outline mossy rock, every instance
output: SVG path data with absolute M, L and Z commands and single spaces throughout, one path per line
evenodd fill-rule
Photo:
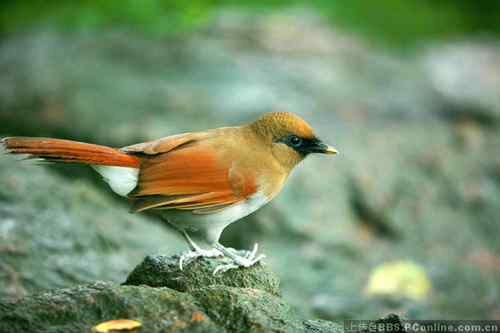
M 205 259 L 201 258 L 194 260 L 188 264 L 181 271 L 179 265 L 179 256 L 147 256 L 142 263 L 138 265 L 126 280 L 125 285 L 146 285 L 154 287 L 167 287 L 184 292 L 191 292 L 208 286 L 221 285 L 230 287 L 251 288 L 265 291 L 275 296 L 280 296 L 279 281 L 277 276 L 260 263 L 249 268 L 234 269 L 223 273 L 213 274 L 213 272 L 217 266 L 226 263 L 224 259 L 216 258 Z
M 213 285 L 196 290 L 193 294 L 214 321 L 222 326 L 226 327 L 231 332 L 304 332 L 304 327 L 294 312 L 281 298 L 270 294 L 262 290 L 253 288 L 239 288 Z
M 91 328 L 105 321 L 121 319 L 130 319 L 143 323 L 140 332 L 329 332 L 332 326 L 339 333 L 338 326 L 333 326 L 326 322 L 311 324 L 311 321 L 303 321 L 296 313 L 279 295 L 279 279 L 262 265 L 212 275 L 213 270 L 223 259 L 195 260 L 182 271 L 178 267 L 178 256 L 149 256 L 130 274 L 125 286 L 102 282 L 27 296 L 18 300 L 0 300 L 0 332 L 90 332 Z M 144 285 L 148 283 L 155 286 Z
M 153 288 L 145 286 L 118 286 L 103 282 L 69 289 L 62 289 L 23 298 L 22 300 L 0 303 L 0 332 L 59 332 L 63 333 L 78 332 L 90 332 L 92 327 L 101 322 L 114 319 L 133 319 L 142 322 L 142 329 L 138 332 L 225 332 L 224 328 L 215 325 L 211 319 L 205 315 L 191 295 L 166 288 Z

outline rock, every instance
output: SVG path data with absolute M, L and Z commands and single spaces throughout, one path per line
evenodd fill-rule
M 375 325 L 374 327 L 377 327 L 376 332 L 389 332 L 402 333 L 406 332 L 404 325 L 398 315 L 393 313 L 391 313 L 379 319 L 371 321 L 370 324 Z M 364 333 L 373 332 L 373 327 L 368 328 L 364 328 L 357 330 L 358 333 Z
M 118 319 L 134 319 L 143 323 L 140 332 L 224 332 L 224 329 L 214 323 L 210 318 L 206 316 L 191 295 L 166 288 L 154 288 L 143 286 L 120 286 L 102 282 L 89 285 L 85 285 L 69 289 L 62 289 L 27 297 L 17 301 L 7 302 L 0 302 L 0 332 L 90 332 L 92 327 L 105 320 Z
M 235 270 L 212 276 L 213 268 L 222 260 L 197 260 L 189 265 L 184 271 L 180 271 L 177 264 L 178 257 L 148 256 L 131 274 L 124 285 L 119 286 L 111 283 L 102 282 L 28 296 L 16 301 L 0 301 L 0 331 L 29 332 L 89 332 L 92 327 L 104 321 L 120 319 L 131 319 L 143 323 L 140 332 L 316 332 L 330 332 L 335 328 L 335 332 L 342 332 L 338 324 L 322 321 L 303 321 L 287 303 L 279 296 L 279 280 L 268 270 L 260 265 L 247 269 Z M 146 284 L 154 284 L 154 288 Z
M 206 312 L 214 321 L 228 329 L 231 332 L 303 332 L 304 328 L 300 320 L 290 306 L 280 298 L 272 295 L 260 289 L 227 287 L 215 285 L 198 289 L 193 293 L 197 299 L 202 305 Z
M 216 285 L 221 285 L 231 287 L 258 289 L 269 293 L 276 296 L 280 296 L 279 281 L 278 277 L 267 269 L 260 263 L 249 268 L 243 269 L 231 270 L 223 274 L 219 273 L 215 275 L 211 274 L 218 265 L 228 263 L 219 258 L 203 259 L 198 259 L 186 265 L 182 271 L 179 269 L 179 256 L 147 256 L 142 263 L 138 265 L 126 280 L 125 285 L 146 285 L 154 287 L 167 287 L 184 292 L 191 292 L 200 288 Z
M 304 322 L 304 327 L 306 328 L 306 332 L 315 333 L 324 333 L 343 332 L 344 328 L 342 324 L 336 323 L 330 321 L 320 320 L 307 320 L 305 321 Z
M 198 301 L 214 321 L 225 327 L 231 332 L 252 331 L 258 332 L 263 331 L 298 331 L 301 327 L 300 321 L 295 318 L 292 309 L 280 298 L 279 279 L 261 264 L 245 269 L 231 270 L 214 276 L 212 272 L 219 265 L 226 262 L 222 259 L 217 258 L 207 259 L 197 259 L 190 263 L 181 271 L 178 264 L 179 256 L 148 256 L 128 277 L 124 285 L 147 285 L 157 287 L 168 287 L 179 291 L 191 293 Z

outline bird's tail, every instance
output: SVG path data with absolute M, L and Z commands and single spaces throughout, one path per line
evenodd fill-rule
M 117 149 L 105 146 L 67 140 L 49 138 L 33 137 L 7 137 L 0 140 L 0 148 L 4 148 L 7 153 L 12 154 L 21 154 L 26 155 L 30 158 L 39 158 L 51 162 L 73 163 L 86 164 L 97 166 L 114 166 L 134 168 L 139 168 L 139 159 L 135 156 L 127 154 Z

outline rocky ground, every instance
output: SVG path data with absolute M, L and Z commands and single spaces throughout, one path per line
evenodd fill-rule
M 301 320 L 287 303 L 280 297 L 279 280 L 276 276 L 260 264 L 249 269 L 235 270 L 214 276 L 212 273 L 217 264 L 223 263 L 222 259 L 206 260 L 197 260 L 181 272 L 178 265 L 178 257 L 148 256 L 129 276 L 125 283 L 118 285 L 107 282 L 100 282 L 28 296 L 18 301 L 8 302 L 0 302 L 0 331 L 33 332 L 89 332 L 93 326 L 103 321 L 124 318 L 137 320 L 142 323 L 141 331 L 146 332 L 313 332 L 343 332 L 342 324 L 318 320 Z
M 500 249 L 498 244 L 500 203 L 500 135 L 498 129 L 500 114 L 500 49 L 495 42 L 482 40 L 428 45 L 405 57 L 379 50 L 329 28 L 312 14 L 300 14 L 298 26 L 296 13 L 256 16 L 227 12 L 202 31 L 169 39 L 147 38 L 129 31 L 108 31 L 100 34 L 33 31 L 11 37 L 0 44 L 0 135 L 58 136 L 118 146 L 189 130 L 237 124 L 270 110 L 286 110 L 298 113 L 313 124 L 319 135 L 342 152 L 337 158 L 311 157 L 294 173 L 284 191 L 273 203 L 225 231 L 224 242 L 232 247 L 249 248 L 257 240 L 268 257 L 266 263 L 280 277 L 283 299 L 302 318 L 342 319 L 351 318 L 377 318 L 393 311 L 412 318 L 498 318 L 500 314 Z M 152 297 L 148 288 L 117 286 L 147 254 L 175 254 L 185 248 L 179 237 L 150 216 L 128 214 L 126 204 L 105 189 L 93 173 L 77 167 L 37 167 L 2 157 L 0 161 L 0 276 L 1 298 L 32 300 L 32 294 L 59 287 L 77 288 L 67 292 L 77 294 L 80 287 L 101 279 L 115 284 L 101 284 L 83 288 L 94 295 L 106 295 L 103 289 Z M 394 288 L 382 292 L 367 288 L 374 269 L 396 262 L 405 262 L 418 266 L 432 287 L 422 294 L 408 292 L 409 287 L 420 284 L 387 270 L 385 281 L 394 281 Z M 221 324 L 208 314 L 207 327 Z

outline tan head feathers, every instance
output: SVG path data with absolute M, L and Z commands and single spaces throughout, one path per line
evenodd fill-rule
M 310 125 L 304 120 L 295 114 L 287 112 L 270 112 L 263 115 L 250 125 L 257 133 L 266 137 L 270 137 L 273 139 L 278 139 L 290 134 L 294 134 L 302 138 L 309 139 L 314 138 L 314 134 Z

